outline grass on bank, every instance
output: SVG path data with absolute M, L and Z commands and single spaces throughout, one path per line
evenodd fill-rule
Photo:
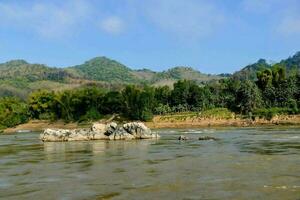
M 226 108 L 214 108 L 212 109 L 206 110 L 199 112 L 187 112 L 173 113 L 165 115 L 163 115 L 159 118 L 162 120 L 173 120 L 184 121 L 188 119 L 197 118 L 201 118 L 208 119 L 206 118 L 221 119 L 230 119 L 234 118 L 235 114 Z

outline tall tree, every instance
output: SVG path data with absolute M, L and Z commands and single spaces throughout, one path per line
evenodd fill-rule
M 252 82 L 248 80 L 244 82 L 242 82 L 240 89 L 237 91 L 236 102 L 237 100 L 236 104 L 239 109 L 241 113 L 248 114 L 254 112 L 252 111 L 260 107 L 262 103 L 261 95 L 259 90 L 257 86 Z

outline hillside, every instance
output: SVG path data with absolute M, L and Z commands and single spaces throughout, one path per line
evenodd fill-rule
M 287 76 L 288 75 L 292 73 L 296 73 L 299 72 L 300 68 L 300 52 L 297 52 L 296 54 L 286 59 L 281 60 L 279 63 L 276 63 L 272 65 L 268 63 L 267 62 L 265 59 L 259 59 L 256 63 L 252 64 L 249 65 L 243 68 L 239 71 L 235 72 L 233 75 L 234 78 L 243 80 L 248 79 L 254 80 L 257 78 L 256 75 L 257 71 L 267 68 L 270 68 L 275 65 L 280 65 L 286 67 Z
M 175 67 L 165 71 L 161 72 L 157 72 L 149 70 L 150 69 L 133 70 L 118 62 L 114 60 L 109 59 L 105 57 L 97 57 L 90 60 L 81 65 L 76 66 L 65 69 L 74 75 L 80 78 L 91 80 L 101 81 L 105 82 L 127 84 L 136 84 L 147 83 L 157 85 L 168 85 L 172 84 L 178 80 L 184 79 L 193 80 L 199 83 L 206 82 L 212 80 L 220 79 L 220 76 L 215 76 L 204 74 L 190 67 Z
M 133 70 L 118 62 L 107 58 L 105 57 L 97 57 L 88 61 L 83 64 L 72 67 L 71 66 L 68 70 L 72 69 L 76 72 L 77 72 L 78 77 L 85 79 L 92 80 L 108 82 L 119 83 L 137 83 L 141 81 L 133 74 Z
M 148 84 L 156 86 L 167 85 L 172 86 L 174 82 L 184 79 L 192 80 L 200 84 L 214 80 L 218 80 L 224 78 L 229 77 L 229 74 L 212 75 L 202 73 L 190 67 L 176 67 L 160 72 L 156 72 L 148 69 L 134 70 L 114 60 L 104 57 L 96 57 L 79 65 L 63 68 L 50 67 L 42 64 L 32 64 L 22 60 L 14 60 L 0 64 L 0 96 L 18 96 L 24 99 L 31 91 L 40 89 L 55 90 L 62 90 L 80 87 L 87 85 L 97 85 L 106 88 L 120 88 L 125 84 Z M 260 59 L 256 63 L 246 66 L 239 71 L 233 74 L 233 77 L 239 79 L 250 79 L 255 80 L 257 71 L 266 68 L 273 67 L 263 59 Z M 277 63 L 281 65 L 286 66 L 288 74 L 300 70 L 300 51 L 294 55 Z
M 105 57 L 96 57 L 79 65 L 63 68 L 55 68 L 40 64 L 32 64 L 22 60 L 14 60 L 1 64 L 0 65 L 0 96 L 18 96 L 24 99 L 31 91 L 40 89 L 55 90 L 63 90 L 92 84 L 107 88 L 119 88 L 125 84 L 143 84 L 145 83 L 155 85 L 171 85 L 176 81 L 182 79 L 194 80 L 199 83 L 222 78 L 219 76 L 215 76 L 203 74 L 189 67 L 177 67 L 161 72 L 155 72 L 148 69 L 137 70 L 133 70 L 118 62 Z
M 288 71 L 297 70 L 299 70 L 300 68 L 300 51 L 298 52 L 294 55 L 286 59 L 281 61 L 280 64 L 281 64 L 285 65 Z
M 54 68 L 49 67 L 41 64 L 30 64 L 23 60 L 14 60 L 1 64 L 0 65 L 0 79 L 2 80 L 17 79 L 23 79 L 28 81 L 47 80 L 61 81 L 68 77 L 72 76 L 62 69 Z
M 172 86 L 175 81 L 186 79 L 195 81 L 200 84 L 204 82 L 207 82 L 213 80 L 217 80 L 223 77 L 221 76 L 205 74 L 204 74 L 190 67 L 185 67 L 181 66 L 183 67 L 176 67 L 160 72 L 155 72 L 147 69 L 137 70 L 133 72 L 138 78 L 156 86 L 163 85 L 167 85 Z
M 257 71 L 267 68 L 269 68 L 272 66 L 268 64 L 265 59 L 259 59 L 256 63 L 249 65 L 243 68 L 239 71 L 234 73 L 233 76 L 233 77 L 237 79 L 244 80 L 249 79 L 254 80 L 256 79 L 256 75 Z
M 40 89 L 47 89 L 54 90 L 70 88 L 70 85 L 65 81 L 73 77 L 67 72 L 63 69 L 56 68 L 52 68 L 45 65 L 37 64 L 31 64 L 23 60 L 14 60 L 1 64 L 0 65 L 0 96 L 17 96 L 25 99 L 30 91 Z

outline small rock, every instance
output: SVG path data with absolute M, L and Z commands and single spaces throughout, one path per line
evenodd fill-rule
M 186 137 L 188 136 L 180 135 L 178 139 L 179 140 L 188 140 L 190 138 Z
M 215 141 L 220 139 L 214 137 L 208 136 L 203 136 L 198 138 L 200 139 L 198 140 L 214 140 Z

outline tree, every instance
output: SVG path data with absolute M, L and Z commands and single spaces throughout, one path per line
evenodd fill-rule
M 169 105 L 168 104 L 166 105 L 159 103 L 161 104 L 156 105 L 156 107 L 154 109 L 155 114 L 164 115 L 170 113 L 171 113 L 172 110 L 171 109 Z
M 82 88 L 74 90 L 66 91 L 60 93 L 56 99 L 57 102 L 60 109 L 57 113 L 61 118 L 67 121 L 76 121 L 80 119 L 82 116 L 82 120 L 87 120 L 97 118 L 101 116 L 100 114 L 100 110 L 102 106 L 102 104 L 104 93 L 102 89 L 99 89 L 95 87 L 88 87 L 86 88 Z
M 117 113 L 121 114 L 124 109 L 124 107 L 122 95 L 120 92 L 116 91 L 110 91 L 104 95 L 101 110 L 101 112 L 105 114 L 112 114 Z
M 163 87 L 159 87 L 155 88 L 155 98 L 157 106 L 159 104 L 167 105 L 171 103 L 170 101 L 171 95 L 171 91 L 169 87 L 167 86 L 161 86 Z
M 0 98 L 0 129 L 3 128 L 10 127 L 23 123 L 27 122 L 29 118 L 29 114 L 28 105 L 24 102 L 14 97 L 3 97 L 5 98 Z
M 191 82 L 189 88 L 189 93 L 187 101 L 187 105 L 188 104 L 190 109 L 197 110 L 201 107 L 203 97 L 202 92 L 200 87 L 193 82 Z
M 274 86 L 278 86 L 279 84 L 285 80 L 286 80 L 286 67 L 284 65 L 280 64 L 275 64 L 272 69 L 272 83 Z
M 258 87 L 263 90 L 267 87 L 271 85 L 272 83 L 273 76 L 272 71 L 272 70 L 268 68 L 269 69 L 265 69 L 261 71 L 258 71 L 257 74 L 257 79 L 258 79 L 256 83 L 257 83 Z
M 179 105 L 188 105 L 188 101 L 190 90 L 190 85 L 191 81 L 183 80 L 182 82 L 181 80 L 175 83 L 174 84 L 174 88 L 171 94 L 172 105 L 174 106 Z
M 256 85 L 252 82 L 248 80 L 244 82 L 243 81 L 240 88 L 237 92 L 236 100 L 237 100 L 236 104 L 241 113 L 248 114 L 254 112 L 252 111 L 260 107 L 262 103 L 261 95 L 259 90 Z
M 122 95 L 124 103 L 125 108 L 124 111 L 125 116 L 126 116 L 132 119 L 139 119 L 140 113 L 139 101 L 140 93 L 141 91 L 135 86 L 129 85 L 122 91 Z
M 122 94 L 124 102 L 125 108 L 125 112 L 124 114 L 131 119 L 136 120 L 141 120 L 146 121 L 151 120 L 153 116 L 154 102 L 155 102 L 154 97 L 154 89 L 150 87 L 146 87 L 143 89 L 138 88 L 135 86 L 128 86 L 123 90 Z
M 56 115 L 55 114 L 55 107 L 57 102 L 55 93 L 51 91 L 41 90 L 30 94 L 28 99 L 29 109 L 30 114 L 32 118 L 39 119 L 55 119 Z

